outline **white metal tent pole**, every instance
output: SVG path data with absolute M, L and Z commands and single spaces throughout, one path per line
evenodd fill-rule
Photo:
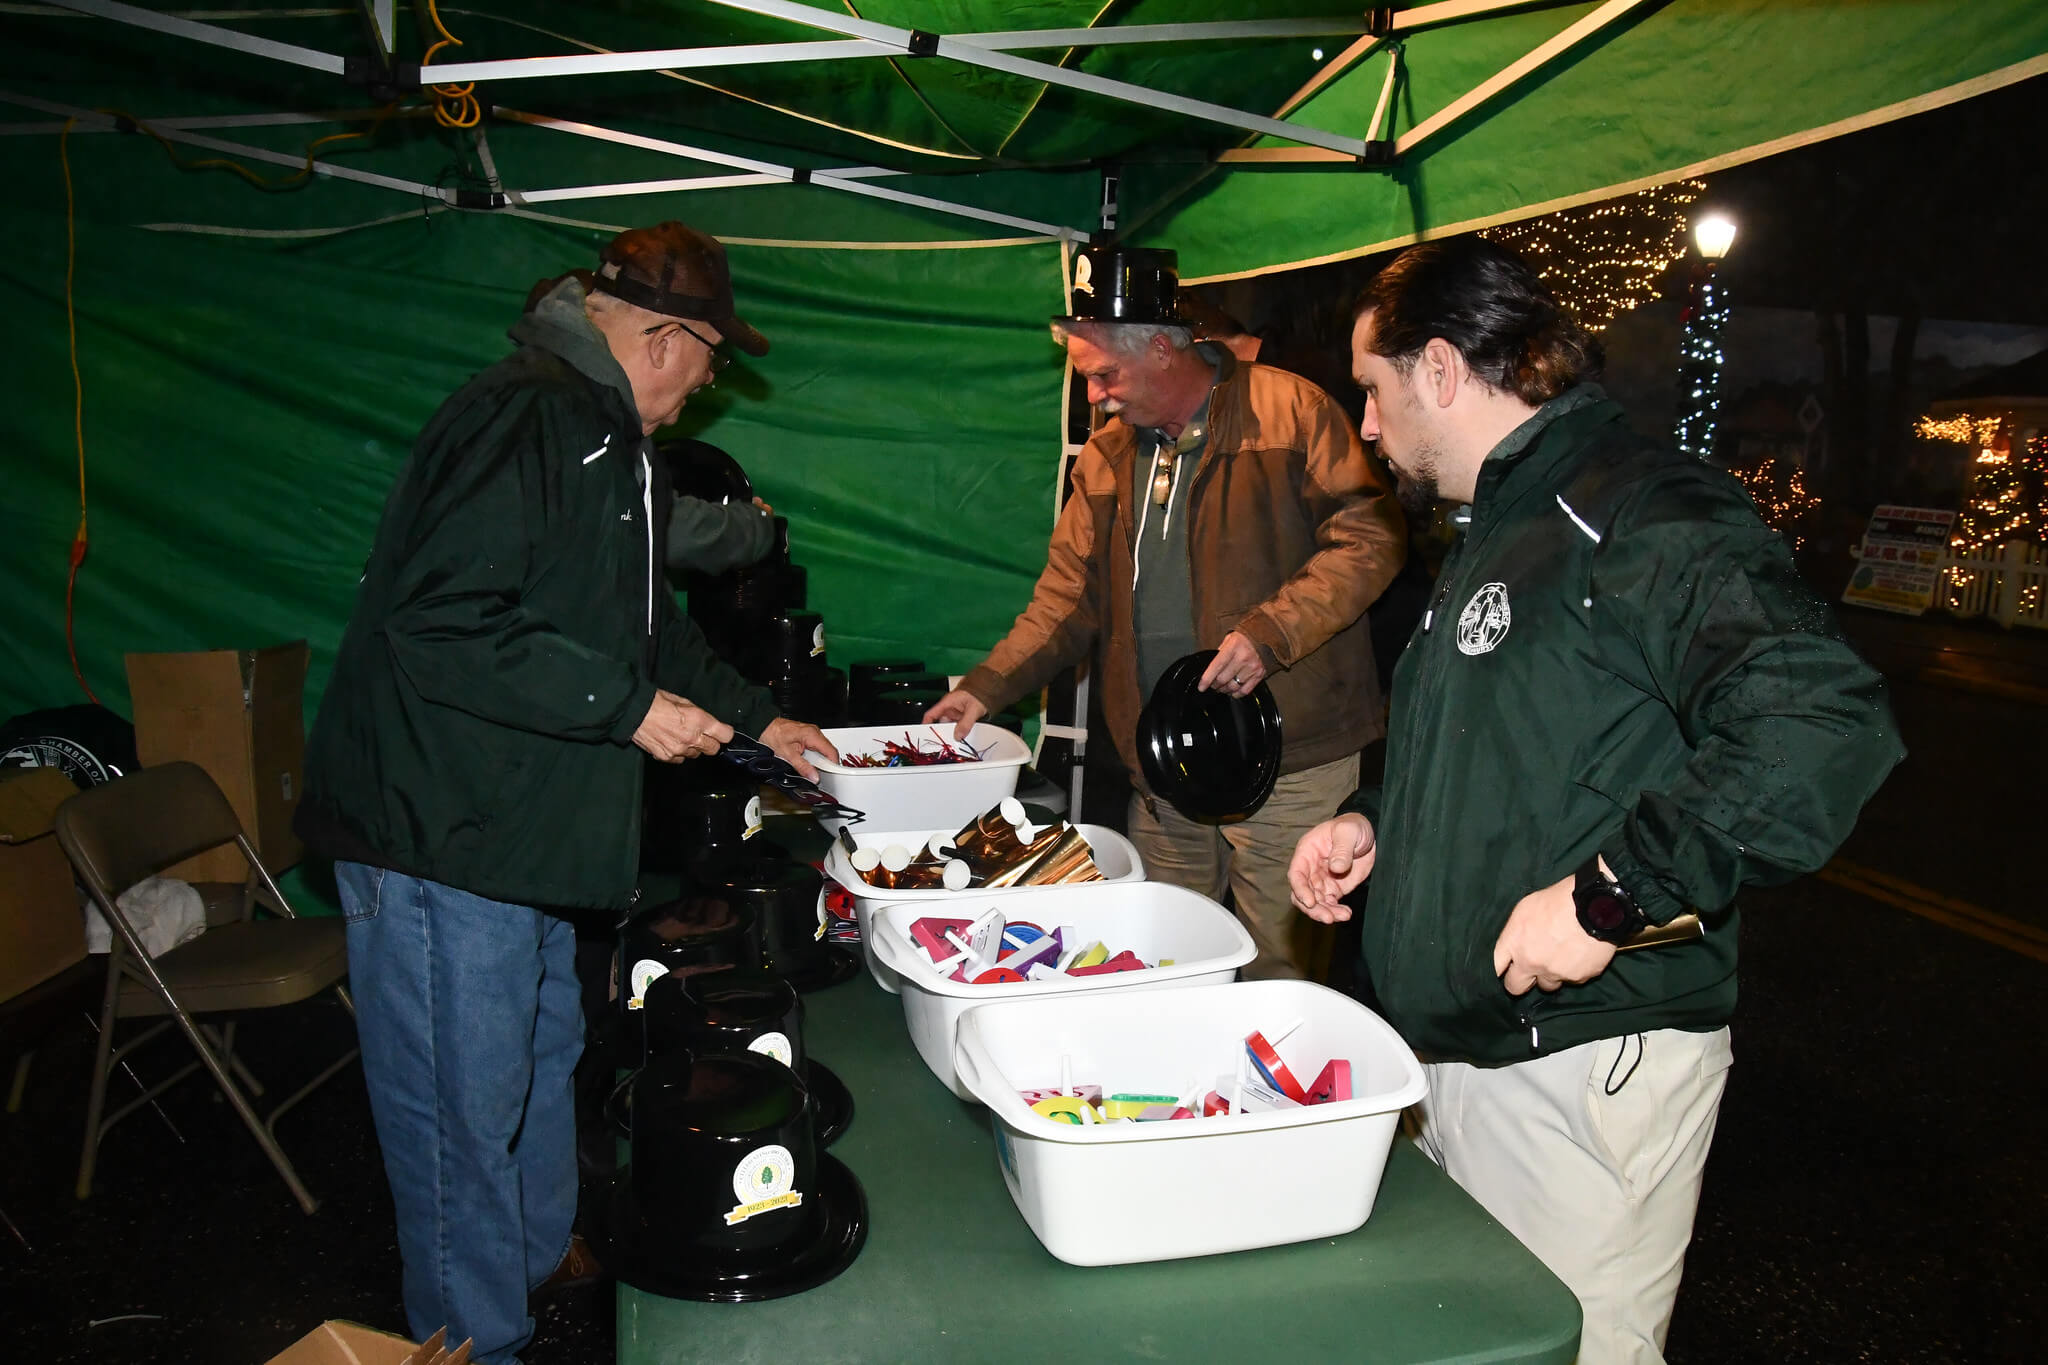
M 788 182 L 803 183 L 1050 236 L 1058 236 L 1065 230 L 1059 225 L 863 183 L 867 178 L 892 174 L 883 168 L 869 167 L 805 171 L 790 166 L 501 107 L 493 107 L 497 116 L 549 129 L 752 172 Z
M 1407 153 L 1484 102 L 1643 4 L 1646 0 L 1610 0 L 1606 5 L 1581 19 L 1398 138 L 1395 147 L 1397 155 Z
M 1327 131 L 1075 71 L 1049 63 L 1015 57 L 953 39 L 831 14 L 788 0 L 711 0 L 720 5 L 893 45 L 899 54 L 916 51 L 1106 97 L 1363 157 L 1363 139 L 1341 137 Z
M 339 75 L 346 69 L 342 56 L 247 34 L 109 0 L 51 0 L 63 8 L 172 35 Z
M 854 58 L 903 57 L 910 30 L 905 29 L 903 42 L 864 35 L 848 39 L 652 50 L 573 56 L 498 59 L 437 64 L 427 69 L 446 82 L 537 78 L 668 69 L 684 69 Z M 1323 20 L 1248 21 L 965 33 L 943 40 L 990 51 L 1062 47 L 1091 47 L 1190 41 L 1241 41 L 1277 38 L 1357 35 L 1363 28 L 1355 17 Z
M 309 161 L 304 153 L 289 153 L 223 140 L 180 129 L 165 127 L 150 120 L 136 120 L 134 125 L 167 141 L 227 153 L 241 158 L 304 170 Z M 454 203 L 453 192 L 440 187 L 359 170 L 355 168 L 315 160 L 311 162 L 312 173 L 393 190 L 446 203 Z M 77 120 L 82 127 L 111 128 L 119 125 L 113 117 L 93 110 L 51 102 L 9 92 L 0 92 L 0 100 Z

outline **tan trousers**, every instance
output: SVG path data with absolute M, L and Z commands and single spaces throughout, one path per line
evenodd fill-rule
M 1191 820 L 1162 798 L 1150 803 L 1134 792 L 1129 807 L 1126 832 L 1144 860 L 1146 879 L 1180 886 L 1221 901 L 1228 886 L 1239 918 L 1257 945 L 1257 956 L 1240 974 L 1246 979 L 1327 979 L 1335 931 L 1300 914 L 1291 903 L 1287 872 L 1297 842 L 1310 828 L 1330 818 L 1357 787 L 1359 760 L 1357 755 L 1279 778 L 1269 799 L 1245 820 L 1219 825 Z
M 1587 1044 L 1528 1062 L 1488 1068 L 1459 1063 L 1430 1064 L 1418 1145 L 1556 1274 L 1579 1298 L 1584 1318 L 1579 1365 L 1660 1365 L 1699 1198 L 1703 1171 L 1733 1055 L 1727 1028 L 1708 1033 L 1661 1030 Z

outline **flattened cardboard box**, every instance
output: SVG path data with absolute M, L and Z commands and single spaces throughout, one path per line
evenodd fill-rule
M 83 917 L 79 911 L 70 864 L 50 829 L 54 811 L 78 789 L 59 768 L 0 769 L 0 1000 L 11 999 L 85 959 Z
M 195 762 L 215 779 L 266 864 L 276 873 L 300 861 L 304 850 L 290 826 L 303 790 L 304 746 L 303 694 L 309 651 L 304 640 L 260 649 L 126 655 L 139 763 L 146 766 L 181 760 Z M 242 882 L 248 874 L 247 863 L 232 845 L 201 854 L 167 870 L 165 874 L 191 882 Z
M 330 1319 L 269 1360 L 265 1365 L 406 1365 L 422 1348 L 408 1340 L 354 1323 Z

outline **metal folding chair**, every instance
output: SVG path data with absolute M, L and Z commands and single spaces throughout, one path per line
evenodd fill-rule
M 199 1016 L 233 1015 L 294 1004 L 331 989 L 353 1018 L 341 921 L 295 916 L 211 776 L 194 764 L 182 762 L 146 768 L 68 799 L 54 816 L 55 834 L 86 889 L 114 931 L 76 1189 L 81 1199 L 90 1193 L 100 1142 L 113 1125 L 204 1066 L 308 1215 L 318 1207 L 275 1137 L 280 1117 L 360 1055 L 353 1047 L 260 1117 L 249 1099 L 265 1092 L 234 1049 L 234 1021 L 202 1022 Z M 152 960 L 117 901 L 134 884 L 186 858 L 229 842 L 236 844 L 251 868 L 237 916 L 216 924 L 211 895 L 206 933 Z M 135 1050 L 175 1027 L 197 1053 L 195 1059 L 110 1113 L 105 1112 L 110 1074 Z M 257 918 L 248 887 L 261 887 L 282 918 Z M 116 1044 L 116 1025 L 129 1018 L 157 1021 Z

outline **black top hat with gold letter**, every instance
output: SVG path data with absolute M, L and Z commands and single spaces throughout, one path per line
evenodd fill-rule
M 1066 325 L 1082 322 L 1187 326 L 1176 305 L 1179 283 L 1176 254 L 1173 250 L 1104 245 L 1086 247 L 1075 259 L 1070 304 L 1073 313 L 1053 319 Z

